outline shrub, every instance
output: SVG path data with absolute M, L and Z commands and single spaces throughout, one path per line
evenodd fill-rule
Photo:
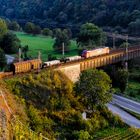
M 76 131 L 72 134 L 74 135 L 76 140 L 89 140 L 90 138 L 90 133 L 89 135 L 88 131 L 80 130 L 81 131 Z

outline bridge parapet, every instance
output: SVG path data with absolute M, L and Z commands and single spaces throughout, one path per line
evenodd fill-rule
M 110 64 L 114 64 L 122 61 L 125 61 L 136 58 L 136 57 L 140 57 L 140 47 L 137 47 L 133 48 L 129 48 L 128 53 L 126 53 L 125 49 L 121 49 L 119 50 L 113 51 L 109 54 L 102 56 L 95 57 L 79 61 L 80 62 L 75 62 L 61 66 L 58 68 L 56 69 L 61 71 L 68 76 L 68 78 L 74 82 L 76 82 L 78 79 L 81 72 L 82 71 L 92 68 L 96 68 L 105 66 Z

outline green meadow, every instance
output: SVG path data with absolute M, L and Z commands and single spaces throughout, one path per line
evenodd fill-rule
M 61 58 L 62 56 L 62 54 L 58 52 L 57 52 L 53 49 L 54 39 L 50 37 L 47 37 L 39 35 L 36 36 L 28 34 L 21 32 L 15 32 L 17 36 L 20 40 L 21 41 L 21 45 L 27 45 L 29 46 L 29 50 L 28 55 L 34 57 L 32 58 L 37 58 L 39 50 L 41 53 L 41 57 L 43 61 L 47 61 L 48 55 L 49 54 L 53 54 L 51 55 L 58 57 L 56 58 Z M 71 40 L 70 51 L 67 53 L 65 53 L 65 56 L 73 56 L 78 54 L 78 50 L 77 48 L 76 41 Z

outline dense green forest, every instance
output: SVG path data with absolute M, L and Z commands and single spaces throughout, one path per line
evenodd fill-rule
M 118 30 L 124 29 L 128 28 L 131 34 L 134 33 L 132 34 L 138 35 L 140 31 L 138 29 L 140 23 L 139 18 L 140 20 L 140 5 L 139 0 L 85 0 L 34 0 L 0 0 L 0 16 L 5 17 L 11 19 L 15 19 L 22 24 L 26 23 L 27 21 L 31 21 L 42 26 L 47 27 L 47 26 L 52 27 L 64 27 L 66 23 L 70 27 L 76 28 L 80 25 L 86 22 L 92 22 L 100 26 L 107 27 L 107 26 L 114 27 Z M 132 31 L 133 28 L 133 33 Z

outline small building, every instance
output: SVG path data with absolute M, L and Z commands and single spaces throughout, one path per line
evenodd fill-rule
M 6 59 L 8 65 L 13 63 L 15 59 L 16 58 L 10 55 L 6 55 L 8 54 L 5 55 Z
M 82 118 L 85 120 L 87 120 L 87 113 L 85 112 L 82 113 Z

